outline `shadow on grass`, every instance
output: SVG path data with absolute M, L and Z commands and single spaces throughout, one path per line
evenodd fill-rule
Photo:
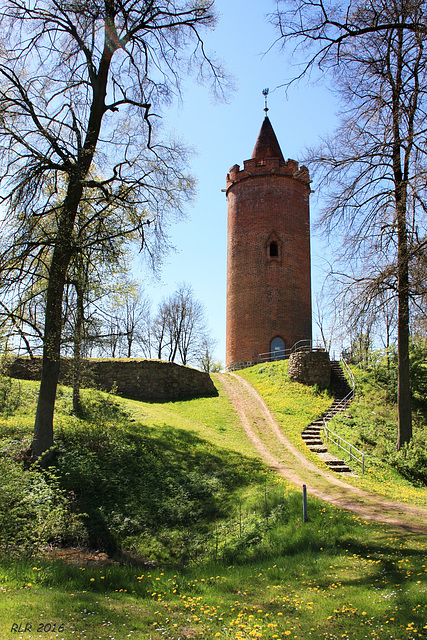
M 168 530 L 172 545 L 174 538 L 179 538 L 196 526 L 199 533 L 208 528 L 212 521 L 225 517 L 231 507 L 232 493 L 236 488 L 263 481 L 266 472 L 260 462 L 227 450 L 220 449 L 192 433 L 167 426 L 153 428 L 137 423 L 126 423 L 107 426 L 79 425 L 72 430 L 59 432 L 57 436 L 59 452 L 56 465 L 61 485 L 74 500 L 79 512 L 84 513 L 90 546 L 103 549 L 111 553 L 132 545 L 145 536 L 147 540 L 158 536 L 159 532 Z

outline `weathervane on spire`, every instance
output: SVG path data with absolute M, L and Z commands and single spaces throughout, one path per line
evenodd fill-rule
M 265 101 L 265 105 L 264 110 L 267 117 L 268 108 L 267 104 L 267 100 L 269 92 L 269 88 L 266 88 L 262 90 L 262 94 L 264 95 Z

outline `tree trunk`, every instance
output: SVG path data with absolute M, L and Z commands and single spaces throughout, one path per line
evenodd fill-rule
M 34 456 L 38 458 L 53 446 L 53 418 L 60 367 L 60 352 L 62 328 L 62 305 L 66 276 L 73 249 L 73 231 L 76 214 L 82 195 L 82 185 L 78 178 L 69 183 L 58 226 L 57 239 L 53 252 L 49 272 L 46 300 L 42 372 L 35 422 L 33 439 L 30 447 Z M 42 460 L 47 461 L 50 455 L 45 455 Z
M 36 415 L 33 439 L 31 445 L 31 450 L 34 456 L 38 458 L 53 446 L 53 416 L 57 385 L 59 374 L 59 362 L 47 356 L 43 356 L 42 374 Z
M 406 146 L 402 143 L 400 127 L 403 116 L 401 110 L 401 102 L 403 90 L 402 74 L 404 65 L 403 46 L 403 33 L 399 31 L 398 40 L 397 69 L 392 93 L 393 105 L 393 167 L 395 190 L 397 237 L 397 269 L 398 291 L 398 436 L 396 446 L 397 451 L 412 438 L 411 394 L 410 381 L 409 354 L 409 263 L 407 217 L 407 195 L 409 171 L 409 155 L 413 142 L 414 110 L 417 103 L 418 90 L 414 88 L 412 109 L 406 114 L 409 120 Z
M 53 420 L 55 401 L 60 368 L 60 346 L 62 327 L 62 303 L 66 272 L 70 258 L 62 249 L 57 246 L 53 253 L 47 292 L 45 325 L 42 368 L 41 381 L 34 430 L 34 434 L 31 446 L 32 453 L 37 458 L 39 457 L 53 446 Z
M 83 275 L 80 267 L 77 274 L 76 291 L 77 302 L 76 315 L 76 322 L 74 332 L 73 357 L 73 411 L 76 416 L 81 415 L 82 410 L 80 389 L 81 387 L 81 351 L 83 335 L 84 313 L 83 289 L 81 279 Z
M 88 123 L 85 142 L 79 153 L 76 169 L 71 175 L 59 220 L 56 245 L 53 252 L 47 291 L 42 373 L 34 431 L 31 447 L 34 456 L 39 457 L 53 446 L 53 419 L 60 364 L 60 350 L 62 326 L 62 302 L 66 276 L 73 250 L 73 231 L 78 208 L 83 194 L 82 180 L 87 174 L 91 165 L 99 136 L 103 116 L 105 112 L 105 100 L 109 68 L 112 52 L 106 45 L 99 66 Z
M 412 435 L 411 393 L 410 378 L 409 355 L 409 285 L 408 262 L 407 234 L 405 217 L 398 213 L 398 437 L 396 447 L 397 451 L 406 443 L 410 442 Z

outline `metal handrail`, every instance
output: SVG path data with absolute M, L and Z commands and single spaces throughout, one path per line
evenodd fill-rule
M 287 359 L 293 353 L 306 350 L 314 350 L 318 351 L 320 350 L 325 351 L 324 347 L 322 346 L 320 342 L 315 343 L 311 340 L 301 340 L 297 342 L 290 348 L 281 349 L 276 351 L 272 351 L 258 354 L 257 361 L 258 363 L 267 361 Z
M 263 353 L 259 354 L 257 359 L 258 363 L 261 362 L 276 360 L 280 360 L 287 359 L 291 353 L 291 349 L 283 349 L 276 351 Z
M 351 399 L 353 399 L 355 394 L 355 381 L 354 376 L 351 369 L 348 364 L 344 358 L 342 358 L 341 361 L 350 379 L 352 387 L 351 392 L 346 395 L 350 396 L 351 394 Z
M 337 412 L 346 408 L 355 395 L 355 380 L 352 372 L 346 361 L 342 357 L 341 361 L 350 379 L 352 387 L 349 393 L 336 404 L 333 411 L 329 411 L 323 418 L 323 428 L 326 434 L 326 439 L 331 441 L 346 452 L 354 459 L 362 465 L 362 474 L 364 473 L 365 461 L 365 454 L 356 447 L 331 430 L 327 425 L 327 420 L 332 418 Z M 277 352 L 268 352 L 258 355 L 258 362 L 260 362 L 277 359 L 283 359 L 287 357 L 291 354 L 309 348 L 311 351 L 314 348 L 324 350 L 323 346 L 314 347 L 312 340 L 302 340 L 294 344 L 292 348 L 280 350 L 280 357 Z M 356 451 L 361 457 L 357 457 L 352 451 Z M 340 443 L 348 444 L 348 449 Z M 338 439 L 335 441 L 331 435 Z
M 328 442 L 330 440 L 340 448 L 347 452 L 350 456 L 352 458 L 361 463 L 362 467 L 362 474 L 364 473 L 365 461 L 365 454 L 360 450 L 356 447 L 347 441 L 342 438 L 337 434 L 328 428 L 325 418 L 323 418 L 323 428 L 326 433 L 326 438 Z M 362 457 L 358 458 L 352 451 L 355 451 Z M 348 449 L 341 444 L 341 442 L 345 443 L 349 447 Z M 330 436 L 334 436 L 338 440 L 335 440 Z
M 332 419 L 337 412 L 344 410 L 353 399 L 355 395 L 355 380 L 352 372 L 346 361 L 343 358 L 341 361 L 349 376 L 351 381 L 352 385 L 351 391 L 339 401 L 338 404 L 334 405 L 334 410 L 326 413 L 325 418 Z
M 362 473 L 364 473 L 365 461 L 365 454 L 359 449 L 331 430 L 327 425 L 327 418 L 331 419 L 338 411 L 341 411 L 346 408 L 350 401 L 354 398 L 355 392 L 355 381 L 354 376 L 347 362 L 342 357 L 341 361 L 350 379 L 352 387 L 349 393 L 343 398 L 340 401 L 334 408 L 334 412 L 328 412 L 324 418 L 323 416 L 323 428 L 326 434 L 327 442 L 330 438 L 331 441 L 350 455 L 350 457 L 362 464 Z M 358 458 L 352 451 L 355 451 L 362 457 Z M 340 443 L 343 442 L 350 448 L 348 449 Z M 332 439 L 334 438 L 329 435 L 332 434 L 337 440 Z
M 320 350 L 325 351 L 324 347 L 318 340 L 316 343 L 310 339 L 305 339 L 298 341 L 293 345 L 291 349 L 290 348 L 291 353 L 295 353 L 300 351 L 307 350 L 313 351 L 314 350 L 318 351 Z

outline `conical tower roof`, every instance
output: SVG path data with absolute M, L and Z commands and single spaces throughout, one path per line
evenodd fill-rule
M 252 155 L 252 159 L 263 160 L 267 158 L 278 158 L 283 162 L 285 162 L 279 144 L 268 116 L 265 116 Z

